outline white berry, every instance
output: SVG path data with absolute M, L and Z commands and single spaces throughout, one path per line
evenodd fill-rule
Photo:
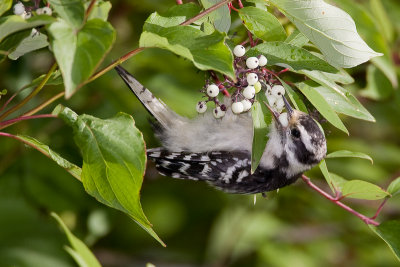
M 236 57 L 242 57 L 245 53 L 246 52 L 245 48 L 241 45 L 237 45 L 236 47 L 235 45 L 233 52 Z
M 247 79 L 248 85 L 255 85 L 258 81 L 258 75 L 255 73 L 250 73 L 247 75 Z
M 42 15 L 43 14 L 51 16 L 52 14 L 52 9 L 49 7 L 43 7 L 42 11 Z
M 216 107 L 213 111 L 213 113 L 214 117 L 218 119 L 218 118 L 222 118 L 225 114 L 225 111 L 221 110 L 221 108 L 220 107 Z
M 25 12 L 25 11 L 20 15 L 23 19 L 27 19 L 31 18 L 32 14 L 31 12 Z
M 251 109 L 252 104 L 249 100 L 245 99 L 241 101 L 241 102 L 243 106 L 243 111 L 245 112 Z
M 268 96 L 268 95 L 272 95 L 272 87 L 268 84 L 266 84 L 266 91 L 265 95 Z
M 208 86 L 207 89 L 207 95 L 211 97 L 216 97 L 219 93 L 219 89 L 217 85 L 213 84 L 212 84 Z
M 243 94 L 244 97 L 248 99 L 252 99 L 253 98 L 255 94 L 255 90 L 254 86 L 248 85 L 250 86 L 248 86 L 244 89 L 242 94 Z
M 246 61 L 246 66 L 250 69 L 254 69 L 258 67 L 259 66 L 259 62 L 258 58 L 254 57 L 249 57 Z
M 283 127 L 287 127 L 288 125 L 288 115 L 285 111 L 285 113 L 280 114 L 279 119 L 278 117 L 279 121 Z
M 274 85 L 272 88 L 272 92 L 271 90 L 272 95 L 276 96 L 274 97 L 279 97 L 284 95 L 285 94 L 285 90 L 283 86 L 281 85 Z
M 43 8 L 37 8 L 35 11 L 37 15 L 42 15 L 43 13 Z
M 281 112 L 285 106 L 284 101 L 282 97 L 279 98 L 278 97 L 275 103 L 275 107 L 278 112 Z
M 264 55 L 260 55 L 259 58 L 259 66 L 264 66 L 266 65 L 268 61 L 266 57 Z
M 198 113 L 203 113 L 207 110 L 207 106 L 205 101 L 199 101 L 196 106 L 196 109 Z
M 240 102 L 237 102 L 233 103 L 231 108 L 232 108 L 233 113 L 238 114 L 244 111 L 244 107 L 242 103 Z
M 266 93 L 266 95 L 268 102 L 269 106 L 270 106 L 272 107 L 275 103 L 277 101 L 276 97 L 272 95 L 267 95 Z
M 13 13 L 16 15 L 21 15 L 25 12 L 25 8 L 23 4 L 20 2 L 19 2 L 15 4 L 13 8 Z

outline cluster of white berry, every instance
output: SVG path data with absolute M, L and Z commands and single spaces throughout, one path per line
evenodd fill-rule
M 32 12 L 29 10 L 32 10 L 32 8 L 25 8 L 24 4 L 22 2 L 18 2 L 14 5 L 13 10 L 14 14 L 17 15 L 21 16 L 24 19 L 28 19 L 32 16 Z M 38 15 L 47 15 L 51 16 L 52 14 L 52 9 L 49 7 L 45 7 L 41 8 L 37 8 L 34 12 Z
M 253 105 L 255 95 L 264 88 L 270 106 L 280 113 L 284 109 L 284 103 L 282 97 L 286 91 L 282 85 L 271 85 L 269 81 L 268 74 L 262 68 L 267 65 L 267 59 L 264 55 L 260 55 L 257 57 L 244 57 L 246 50 L 242 45 L 236 45 L 233 50 L 235 57 L 234 65 L 237 77 L 237 81 L 234 82 L 226 77 L 224 82 L 216 84 L 212 83 L 207 86 L 203 92 L 208 99 L 207 101 L 201 101 L 197 103 L 196 109 L 198 113 L 204 113 L 207 109 L 207 102 L 211 101 L 215 102 L 216 106 L 213 111 L 214 118 L 221 118 L 225 115 L 227 108 L 224 104 L 220 105 L 217 97 L 221 90 L 225 90 L 226 87 L 236 89 L 232 96 L 232 100 L 231 109 L 233 113 L 238 114 L 249 111 Z

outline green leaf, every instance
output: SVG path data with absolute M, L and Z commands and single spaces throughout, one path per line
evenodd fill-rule
M 82 181 L 86 191 L 100 202 L 106 205 L 126 213 L 145 230 L 164 246 L 164 244 L 153 230 L 152 226 L 144 214 L 140 202 L 140 191 L 142 184 L 146 163 L 145 146 L 142 134 L 135 126 L 135 123 L 132 117 L 124 113 L 120 113 L 116 116 L 110 119 L 103 120 L 87 115 L 78 115 L 68 108 L 58 106 L 53 113 L 57 115 L 73 128 L 75 142 L 80 149 L 83 156 L 82 177 Z
M 75 260 L 77 264 L 81 267 L 101 267 L 101 265 L 93 254 L 87 246 L 79 239 L 74 235 L 71 232 L 62 220 L 56 213 L 52 212 L 51 215 L 58 223 L 61 227 L 66 235 L 72 248 L 67 247 L 66 249 Z
M 383 73 L 378 68 L 373 65 L 368 65 L 367 70 L 367 85 L 364 90 L 360 91 L 360 95 L 374 100 L 384 100 L 393 94 L 394 90 L 391 83 Z
M 371 59 L 371 62 L 381 70 L 388 78 L 391 82 L 393 87 L 397 89 L 398 83 L 396 69 L 392 60 L 391 55 L 392 54 L 391 50 L 378 26 L 379 24 L 370 13 L 365 6 L 359 4 L 353 1 L 343 0 L 335 0 L 335 4 L 339 5 L 342 8 L 349 13 L 356 23 L 357 28 L 360 34 L 373 49 L 382 53 L 383 53 L 383 57 L 376 57 Z M 384 2 L 388 2 L 387 0 Z
M 346 179 L 334 173 L 330 172 L 329 171 L 329 175 L 331 179 L 332 186 L 334 189 L 334 191 L 332 192 L 337 193 L 342 192 L 342 189 L 345 183 L 346 184 L 348 181 Z
M 200 6 L 194 3 L 187 3 L 185 4 L 177 5 L 173 5 L 167 12 L 162 14 L 165 17 L 183 17 L 181 22 L 183 22 L 197 15 L 201 10 Z
M 400 177 L 398 177 L 392 181 L 389 185 L 387 189 L 388 193 L 389 193 L 393 196 L 394 196 L 400 193 Z
M 304 103 L 300 98 L 298 94 L 286 83 L 281 79 L 278 77 L 277 77 L 278 79 L 284 87 L 286 92 L 295 108 L 306 113 L 308 113 L 307 107 L 306 107 Z
M 277 65 L 282 64 L 288 65 L 295 70 L 300 70 L 304 69 L 311 70 L 320 70 L 330 72 L 337 72 L 337 70 L 326 62 L 304 49 L 284 42 L 266 42 L 258 45 L 250 49 L 247 53 L 248 56 L 258 56 L 260 53 L 267 57 L 268 61 L 268 65 Z
M 70 25 L 70 27 L 76 30 L 80 28 L 84 21 L 85 10 L 83 2 L 80 0 L 48 0 L 50 4 L 54 10 L 58 15 L 61 18 Z
M 254 7 L 246 7 L 239 10 L 239 15 L 243 22 L 246 28 L 256 36 L 261 39 L 267 41 L 282 41 L 286 39 L 286 34 L 284 29 L 276 17 L 270 13 L 264 10 Z
M 8 56 L 11 60 L 16 60 L 20 57 L 28 53 L 48 46 L 49 44 L 47 40 L 47 36 L 45 34 L 41 33 L 34 29 L 33 29 L 29 36 L 28 36 L 21 41 L 13 50 Z
M 321 51 L 324 55 L 327 61 L 334 66 L 348 68 L 356 66 L 369 60 L 370 58 L 383 55 L 372 50 L 361 38 L 357 32 L 355 24 L 352 18 L 344 11 L 334 6 L 328 4 L 321 0 L 298 1 L 284 0 L 270 0 L 270 2 L 281 10 L 297 27 L 300 31 L 310 39 Z
M 297 29 L 295 29 L 287 38 L 285 41 L 285 42 L 298 47 L 302 47 L 308 43 L 309 41 L 309 39 L 302 33 Z
M 340 151 L 335 151 L 327 155 L 326 158 L 339 158 L 348 157 L 359 158 L 369 160 L 373 165 L 373 159 L 368 155 L 361 152 L 356 152 L 345 150 L 338 150 Z
M 383 35 L 388 42 L 392 42 L 394 37 L 394 29 L 386 11 L 383 5 L 382 4 L 381 0 L 370 0 L 371 10 L 375 17 L 378 23 L 378 26 Z
M 0 44 L 0 62 L 4 60 L 9 54 L 13 52 L 16 48 L 22 41 L 23 40 L 29 36 L 30 36 L 31 30 L 23 30 L 25 31 L 20 31 L 10 35 L 3 40 Z
M 231 24 L 231 19 L 230 12 L 227 4 L 223 6 L 210 13 L 207 17 L 209 21 L 213 24 L 218 31 L 227 33 L 229 31 Z M 220 0 L 200 0 L 200 1 L 205 9 L 206 9 L 220 2 Z
M 13 16 L 8 16 L 1 18 L 0 19 L 0 42 L 2 42 L 4 38 L 16 32 L 27 29 L 33 28 L 39 26 L 48 24 L 53 22 L 56 20 L 52 17 L 47 15 L 43 15 L 35 16 L 29 19 L 25 20 L 19 16 L 15 15 L 11 15 Z
M 16 135 L 18 139 L 27 145 L 28 145 L 34 148 L 46 156 L 54 161 L 61 167 L 63 168 L 73 176 L 79 180 L 81 180 L 81 172 L 82 172 L 81 168 L 70 162 L 62 157 L 57 153 L 50 149 L 50 147 L 33 138 L 29 136 L 23 135 Z
M 264 93 L 260 92 L 260 93 L 256 94 L 255 101 L 251 109 L 251 112 L 253 120 L 253 141 L 252 145 L 251 166 L 251 173 L 254 173 L 258 166 L 266 146 L 268 139 L 269 127 L 272 122 L 272 115 L 264 103 L 264 102 L 268 102 Z
M 297 88 L 300 90 L 311 103 L 321 114 L 324 118 L 328 120 L 332 125 L 341 130 L 347 134 L 349 134 L 348 131 L 342 122 L 339 117 L 325 99 L 319 92 L 319 87 L 309 81 L 305 81 L 307 82 L 296 83 Z
M 100 19 L 104 21 L 107 21 L 109 13 L 109 10 L 110 12 L 112 6 L 110 2 L 108 1 L 97 1 L 93 9 L 89 15 L 88 20 L 94 19 L 96 18 Z M 85 5 L 85 9 L 87 9 L 89 7 L 90 3 L 91 2 L 86 2 Z
M 384 240 L 399 261 L 400 261 L 400 222 L 398 221 L 387 221 L 382 223 L 378 226 L 374 226 L 370 225 L 370 227 L 378 236 Z
M 57 70 L 53 72 L 48 80 L 45 85 L 45 86 L 50 85 L 59 85 L 63 83 L 61 72 L 58 70 Z M 42 81 L 45 78 L 46 74 L 43 74 L 35 79 L 30 83 L 22 87 L 22 89 L 23 89 L 39 85 Z
M 0 16 L 10 9 L 12 5 L 13 0 L 2 0 L 0 3 Z
M 146 21 L 139 42 L 140 47 L 157 47 L 165 49 L 192 61 L 196 67 L 202 70 L 215 70 L 227 75 L 235 79 L 233 68 L 233 57 L 231 52 L 224 42 L 226 35 L 216 31 L 208 36 L 200 30 L 189 26 L 180 26 L 182 19 L 181 17 L 160 17 L 157 13 L 153 13 Z
M 327 161 L 323 160 L 318 165 L 326 181 L 333 193 L 339 192 L 340 191 L 336 184 L 335 184 L 333 179 L 327 168 L 326 162 Z
M 375 200 L 381 199 L 390 196 L 390 194 L 386 191 L 380 187 L 374 184 L 365 181 L 359 180 L 350 180 L 342 185 L 342 189 L 341 191 L 343 196 L 345 197 L 358 199 Z
M 339 113 L 340 113 L 359 119 L 375 122 L 375 119 L 349 91 L 338 85 L 327 76 L 325 72 L 302 70 L 297 72 L 305 75 L 316 82 L 322 85 L 315 89 L 325 98 L 332 109 Z
M 66 98 L 71 97 L 78 87 L 90 77 L 107 54 L 115 40 L 115 31 L 110 23 L 97 19 L 90 20 L 77 32 L 63 20 L 60 19 L 48 27 L 48 31 L 52 35 L 51 44 L 54 54 L 63 76 L 65 87 L 65 94 Z

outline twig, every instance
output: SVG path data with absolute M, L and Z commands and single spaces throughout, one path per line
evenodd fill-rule
M 4 113 L 0 116 L 0 121 L 1 121 L 7 117 L 9 115 L 19 109 L 23 106 L 38 93 L 39 93 L 45 84 L 46 84 L 54 70 L 56 69 L 57 65 L 57 63 L 54 63 L 44 78 L 40 83 L 28 96 L 24 98 L 21 102 L 9 109 Z
M 30 116 L 36 113 L 55 101 L 65 95 L 65 91 L 63 91 L 49 99 L 44 102 L 38 106 L 24 113 L 22 116 Z
M 181 25 L 189 25 L 194 22 L 208 14 L 214 11 L 220 7 L 233 1 L 234 0 L 225 0 L 218 3 L 203 11 L 194 17 L 180 24 Z
M 388 199 L 389 198 L 385 198 L 378 208 L 374 216 L 370 218 L 372 219 L 376 219 L 377 217 L 380 213 L 386 203 L 386 202 Z
M 33 119 L 42 118 L 56 118 L 57 116 L 50 114 L 43 114 L 39 115 L 27 116 L 23 116 L 16 118 L 12 119 L 2 122 L 0 122 L 0 129 L 2 129 L 15 123 L 20 121 Z
M 364 223 L 369 224 L 376 226 L 378 226 L 380 222 L 375 221 L 374 218 L 369 218 L 364 215 L 359 213 L 330 195 L 311 182 L 310 178 L 304 175 L 300 176 L 306 184 L 313 189 L 326 198 L 332 202 L 337 205 L 356 216 L 361 219 Z
M 183 1 L 181 0 L 176 0 L 176 4 L 178 5 L 182 5 L 183 3 Z
M 91 1 L 87 9 L 85 14 L 84 21 L 86 22 L 95 5 L 96 1 L 97 0 L 91 0 Z

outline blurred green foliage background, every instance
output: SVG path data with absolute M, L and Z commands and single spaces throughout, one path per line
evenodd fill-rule
M 203 183 L 179 180 L 159 176 L 153 164 L 149 161 L 142 192 L 142 206 L 155 230 L 168 246 L 163 248 L 134 222 L 122 213 L 104 206 L 86 194 L 81 184 L 51 160 L 12 139 L 0 138 L 0 266 L 76 266 L 63 247 L 68 241 L 48 213 L 54 211 L 59 214 L 73 232 L 89 245 L 104 266 L 144 266 L 149 262 L 159 266 L 397 266 L 398 262 L 383 241 L 373 234 L 361 221 L 316 194 L 299 181 L 294 185 L 268 195 L 266 199 L 259 196 L 254 206 L 252 196 L 230 195 L 215 190 Z M 368 153 L 374 160 L 374 164 L 358 159 L 331 159 L 327 161 L 329 170 L 346 178 L 371 181 L 383 187 L 400 174 L 400 91 L 393 89 L 388 79 L 369 62 L 349 71 L 357 82 L 349 87 L 359 97 L 362 102 L 376 119 L 376 124 L 343 117 L 350 133 L 349 137 L 325 123 L 329 151 L 344 149 Z M 122 64 L 142 83 L 179 113 L 191 117 L 195 116 L 195 104 L 201 97 L 199 90 L 204 84 L 205 73 L 199 71 L 188 61 L 160 49 L 148 49 Z M 120 111 L 132 114 L 149 147 L 159 146 L 159 142 L 154 138 L 147 113 L 113 70 L 84 87 L 69 100 L 60 101 L 80 114 L 86 113 L 101 118 L 108 118 Z M 109 19 L 117 31 L 117 42 L 103 64 L 103 66 L 136 47 L 144 21 L 154 11 L 164 11 L 176 2 L 171 0 L 129 1 L 115 0 Z M 22 122 L 10 128 L 10 132 L 30 135 L 47 144 L 70 161 L 80 165 L 81 158 L 72 138 L 72 131 L 60 120 L 54 118 Z M 23 56 L 19 61 L 6 60 L 0 66 L 0 88 L 13 92 L 48 70 L 53 60 L 49 52 L 43 50 Z M 394 71 L 400 76 L 400 3 L 394 0 L 384 2 L 394 34 L 388 46 L 396 64 Z M 400 198 L 389 199 L 380 219 L 400 219 Z M 372 201 L 346 200 L 354 208 L 372 216 L 380 203 Z M 27 106 L 28 110 L 57 92 L 63 90 L 62 86 L 49 86 Z M 317 183 L 325 184 L 319 171 L 313 170 L 307 174 Z M 370 46 L 374 49 L 374 39 L 365 36 L 369 31 L 360 31 Z M 357 1 L 362 9 L 370 9 L 369 1 Z M 354 17 L 358 27 L 365 21 Z M 350 3 L 353 8 L 356 1 L 338 1 Z M 233 25 L 240 24 L 235 15 Z M 25 97 L 23 91 L 16 101 Z M 52 107 L 43 112 L 51 112 Z

